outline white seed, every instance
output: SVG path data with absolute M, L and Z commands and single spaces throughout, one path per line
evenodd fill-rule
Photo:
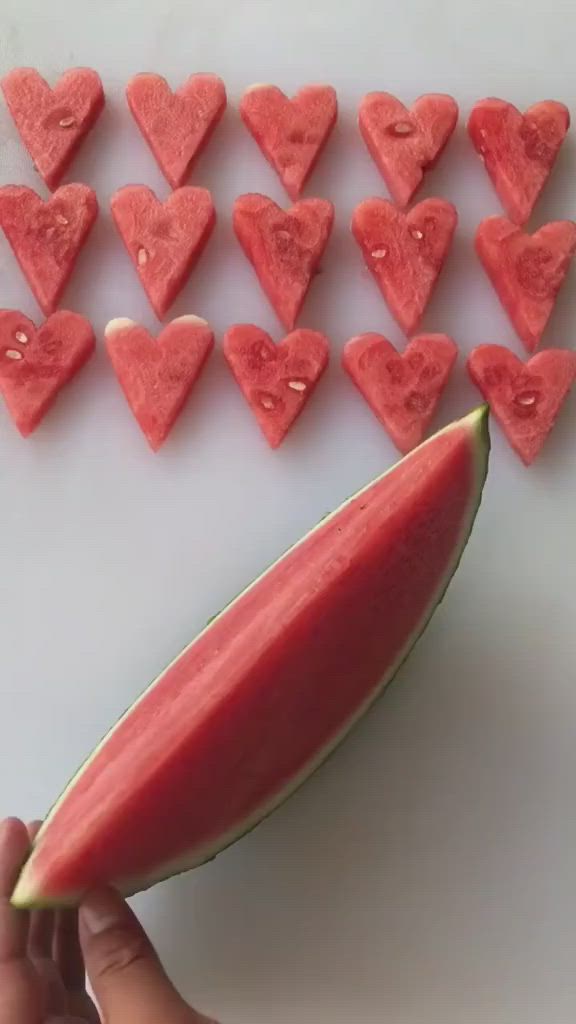
M 421 240 L 424 236 L 423 237 L 423 232 L 417 229 L 416 229 L 411 232 L 413 238 L 417 240 Z
M 57 223 L 64 226 L 69 224 L 69 223 L 68 219 L 61 214 L 56 214 L 56 215 L 55 219 Z
M 516 402 L 521 405 L 528 407 L 535 404 L 537 398 L 533 395 L 518 395 L 516 398 Z
M 261 397 L 261 404 L 265 409 L 269 410 L 273 410 L 275 407 L 275 403 L 272 398 L 266 397 Z
M 142 247 L 138 250 L 137 257 L 137 261 L 139 266 L 145 266 L 148 261 L 149 255 L 146 249 Z
M 304 392 L 307 386 L 305 382 L 299 381 L 288 381 L 288 387 L 295 391 L 300 392 Z
M 76 122 L 73 116 L 68 117 L 64 118 L 59 121 L 59 126 L 63 128 L 67 128 L 73 126 Z
M 16 350 L 9 349 L 5 351 L 6 357 L 13 360 L 23 360 L 23 354 Z
M 372 251 L 371 256 L 376 259 L 381 259 L 386 257 L 389 251 L 385 248 L 382 248 Z
M 407 122 L 398 122 L 393 126 L 393 130 L 394 134 L 399 135 L 407 135 L 412 133 L 413 129 L 412 125 Z
M 26 344 L 29 340 L 27 335 L 23 331 L 19 330 L 15 332 L 15 340 L 22 344 Z

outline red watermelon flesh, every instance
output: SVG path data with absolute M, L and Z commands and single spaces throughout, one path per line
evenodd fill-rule
M 53 314 L 38 328 L 25 315 L 15 310 L 0 310 L 0 389 L 11 417 L 22 436 L 26 437 L 33 432 L 51 407 L 61 388 L 71 380 L 93 353 L 95 342 L 92 327 L 86 319 L 75 313 L 62 310 Z
M 99 884 L 112 883 L 128 894 L 205 861 L 246 832 L 288 797 L 316 769 L 382 692 L 427 624 L 458 563 L 472 527 L 486 472 L 489 447 L 484 409 L 443 430 L 328 517 L 228 606 L 141 696 L 89 758 L 47 818 L 12 897 L 15 905 L 72 903 Z
M 576 250 L 576 223 L 569 221 L 552 222 L 545 225 L 532 235 L 528 235 L 504 217 L 489 217 L 478 226 L 475 243 L 477 253 L 516 331 L 530 353 L 534 351 L 541 339 Z
M 374 332 L 352 338 L 344 347 L 343 364 L 355 384 L 400 451 L 406 454 L 423 441 L 457 358 L 457 344 L 445 334 L 423 334 L 411 340 L 401 355 L 385 337 Z
M 49 315 L 55 311 L 73 270 L 80 251 L 98 215 L 98 204 L 94 191 L 84 184 L 70 184 L 60 187 L 48 201 L 44 201 L 32 190 L 23 186 L 6 186 L 0 189 L 0 224 L 35 297 L 45 315 Z
M 520 225 L 526 223 L 548 179 L 570 124 L 570 113 L 563 104 L 555 101 L 544 101 L 536 104 L 522 114 L 510 103 L 500 99 L 490 98 L 478 102 L 473 108 L 468 123 L 468 132 L 476 150 L 481 157 L 504 208 L 511 220 Z
M 16 68 L 1 79 L 1 86 L 12 117 L 37 170 L 52 191 L 56 188 L 67 170 L 81 144 L 103 110 L 105 100 L 101 80 L 96 72 L 87 68 L 68 69 L 52 89 L 36 70 L 31 68 Z
M 258 194 L 246 194 L 237 198 L 234 205 L 233 223 L 236 235 L 246 255 L 254 267 L 261 285 L 286 330 L 293 330 L 315 272 L 326 247 L 333 225 L 335 211 L 331 202 L 321 199 L 308 199 L 299 201 L 286 212 L 268 197 Z
M 455 207 L 445 200 L 433 198 L 424 200 L 405 213 L 386 200 L 377 198 L 363 200 L 355 209 L 352 221 L 352 231 L 362 251 L 366 265 L 373 275 L 393 315 L 404 332 L 409 335 L 416 329 L 428 304 L 449 250 L 457 223 L 457 213 Z
M 329 344 L 325 336 L 312 330 L 301 329 L 293 331 L 276 346 L 267 333 L 255 326 L 246 324 L 230 327 L 224 338 L 224 354 L 233 374 L 271 447 L 277 448 L 296 419 L 301 413 L 327 366 L 329 358 Z
M 267 159 L 277 173 L 289 197 L 294 201 L 299 199 L 305 186 L 332 131 L 337 119 L 337 100 L 335 90 L 328 85 L 310 85 L 303 88 L 291 99 L 274 85 L 257 84 L 249 88 L 243 96 L 240 107 L 241 117 Z
M 206 321 L 196 316 L 187 315 L 175 319 L 165 327 L 156 341 L 143 327 L 131 320 L 122 318 L 110 321 L 105 330 L 107 351 L 127 401 L 152 450 L 157 451 L 166 439 L 182 409 L 213 348 L 214 342 L 213 334 Z
M 428 94 L 421 97 L 408 109 L 393 95 L 383 92 L 375 92 L 364 96 L 359 109 L 359 127 L 365 143 L 384 180 L 393 199 L 402 207 L 407 206 L 423 181 L 424 173 L 435 165 L 446 146 L 456 126 L 458 118 L 458 106 L 451 96 L 440 94 Z
M 204 148 L 225 111 L 227 100 L 225 86 L 218 76 L 211 74 L 192 74 L 176 92 L 172 92 L 165 78 L 157 74 L 141 73 L 131 79 L 126 88 L 126 95 L 129 107 L 164 176 L 174 190 L 185 183 L 193 163 Z
M 163 318 L 183 286 L 204 248 L 214 227 L 216 216 L 211 194 L 207 189 L 187 186 L 177 189 L 162 204 L 152 190 L 142 185 L 129 185 L 117 191 L 111 198 L 111 210 L 116 226 L 136 269 L 143 287 L 158 318 Z
M 554 425 L 561 408 L 576 378 L 576 353 L 567 350 L 551 349 L 539 353 L 524 363 L 506 347 L 495 345 L 481 345 L 471 352 L 468 362 L 470 376 L 486 400 L 513 448 L 525 464 L 529 465 L 535 460 Z

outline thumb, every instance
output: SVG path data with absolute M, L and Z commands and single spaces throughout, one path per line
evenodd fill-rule
M 123 899 L 113 889 L 103 889 L 88 895 L 80 909 L 80 938 L 87 972 L 97 1001 L 107 1024 L 156 1024 L 160 1021 L 170 1024 L 203 1024 L 206 1019 L 196 1013 L 184 1002 L 167 977 L 157 956 L 143 929 Z

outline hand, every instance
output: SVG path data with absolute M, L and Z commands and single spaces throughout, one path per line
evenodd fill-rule
M 79 917 L 74 910 L 24 912 L 12 908 L 9 901 L 20 868 L 28 853 L 30 841 L 38 827 L 37 822 L 28 829 L 17 819 L 9 819 L 0 824 L 0 1024 L 99 1024 L 101 1018 L 85 988 L 85 964 L 104 1024 L 214 1024 L 188 1006 L 172 986 L 142 928 L 124 901 L 111 889 L 92 893 L 82 904 Z

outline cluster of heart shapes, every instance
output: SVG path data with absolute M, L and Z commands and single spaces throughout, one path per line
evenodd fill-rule
M 99 207 L 93 190 L 79 183 L 56 187 L 105 103 L 100 76 L 88 69 L 71 69 L 51 88 L 34 69 L 16 69 L 2 80 L 3 91 L 16 125 L 44 180 L 55 193 L 46 203 L 33 190 L 12 185 L 0 189 L 0 223 L 48 321 L 38 330 L 20 313 L 5 310 L 0 317 L 0 388 L 21 432 L 31 433 L 60 389 L 90 354 L 94 334 L 84 319 L 66 311 L 55 312 L 78 255 L 96 219 Z M 264 195 L 252 194 L 237 198 L 233 217 L 236 234 L 281 322 L 291 332 L 278 347 L 255 326 L 237 326 L 227 333 L 223 350 L 271 445 L 277 446 L 307 401 L 328 361 L 328 342 L 317 331 L 293 330 L 334 224 L 330 201 L 299 198 L 337 119 L 337 97 L 331 86 L 306 86 L 290 100 L 276 86 L 251 86 L 242 99 L 240 114 L 295 203 L 286 211 Z M 351 227 L 366 262 L 401 329 L 410 337 L 417 329 L 444 264 L 457 223 L 456 208 L 442 199 L 427 199 L 405 211 L 428 169 L 437 162 L 457 124 L 458 108 L 451 96 L 424 95 L 409 109 L 388 93 L 373 93 L 363 98 L 359 113 L 360 131 L 396 203 L 372 197 L 355 209 Z M 547 180 L 570 123 L 565 106 L 548 100 L 522 114 L 503 100 L 484 100 L 474 106 L 468 130 L 509 216 L 483 220 L 476 235 L 476 250 L 521 339 L 531 354 L 540 341 L 576 248 L 576 225 L 568 220 L 547 224 L 531 235 L 522 230 Z M 175 94 L 161 76 L 142 73 L 127 85 L 129 107 L 174 192 L 163 204 L 145 185 L 120 189 L 111 199 L 113 218 L 157 317 L 163 319 L 205 246 L 216 220 L 209 190 L 182 184 L 227 107 L 224 83 L 215 75 L 192 75 Z M 401 451 L 408 451 L 424 437 L 456 359 L 456 344 L 445 335 L 414 336 L 401 355 L 380 335 L 369 334 L 347 343 L 343 364 Z M 106 332 L 109 354 L 132 409 L 154 449 L 164 440 L 214 344 L 208 324 L 191 316 L 170 323 L 156 341 L 133 321 L 114 320 Z M 525 364 L 503 346 L 481 346 L 469 356 L 469 371 L 525 463 L 533 462 L 576 376 L 576 354 L 558 349 L 540 353 Z

